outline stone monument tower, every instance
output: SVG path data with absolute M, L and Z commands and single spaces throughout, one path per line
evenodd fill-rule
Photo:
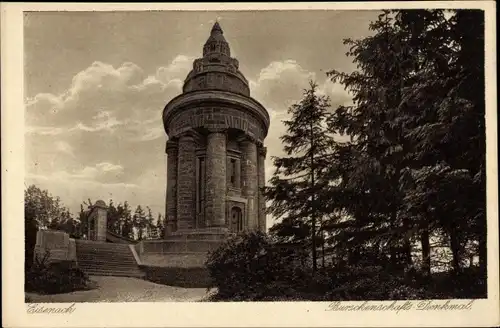
M 183 92 L 168 103 L 163 112 L 163 121 L 168 140 L 166 145 L 167 161 L 166 224 L 166 235 L 172 235 L 211 232 L 237 232 L 245 230 L 266 230 L 265 202 L 260 189 L 265 183 L 265 172 L 264 163 L 267 149 L 262 145 L 269 129 L 269 115 L 266 109 L 250 96 L 249 83 L 239 70 L 239 61 L 231 57 L 230 48 L 217 21 L 212 28 L 210 35 L 203 47 L 203 57 L 193 61 L 193 68 L 184 81 Z

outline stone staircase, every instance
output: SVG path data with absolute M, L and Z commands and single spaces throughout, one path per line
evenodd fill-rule
M 78 264 L 88 275 L 109 276 L 114 276 L 133 277 L 140 278 L 144 277 L 144 273 L 140 269 L 128 244 L 109 243 L 83 240 L 76 240 L 76 252 Z

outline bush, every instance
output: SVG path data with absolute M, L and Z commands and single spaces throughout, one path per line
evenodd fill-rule
M 477 265 L 469 268 L 465 268 L 458 272 L 451 271 L 435 273 L 429 287 L 433 292 L 441 298 L 455 298 L 459 299 L 482 298 L 487 298 L 487 277 L 484 272 L 483 273 Z
M 268 297 L 292 295 L 296 292 L 292 287 L 301 277 L 303 273 L 294 262 L 300 262 L 299 258 L 294 256 L 294 252 L 276 247 L 266 235 L 260 232 L 248 232 L 225 241 L 218 249 L 210 253 L 206 262 L 212 284 L 209 288 L 216 287 L 218 291 L 216 298 L 221 299 L 244 300 L 260 300 Z
M 79 290 L 86 290 L 91 288 L 90 280 L 87 274 L 79 268 L 77 267 L 75 263 L 70 261 L 56 262 L 51 263 L 48 261 L 49 255 L 48 252 L 42 257 L 37 256 L 30 270 L 25 274 L 25 289 L 29 292 L 35 292 L 45 294 L 49 294 L 66 293 Z
M 265 234 L 258 232 L 250 232 L 228 240 L 218 249 L 210 254 L 206 263 L 212 282 L 210 287 L 216 287 L 218 291 L 210 300 L 255 301 L 269 300 L 274 301 L 310 300 L 322 301 L 423 299 L 432 297 L 431 293 L 423 288 L 419 277 L 413 270 L 406 273 L 396 272 L 382 262 L 358 261 L 356 265 L 345 265 L 321 268 L 314 275 L 308 260 L 308 254 L 304 247 L 282 247 L 273 243 Z
M 409 275 L 398 275 L 384 267 L 380 266 L 351 265 L 340 268 L 332 268 L 319 274 L 326 276 L 330 282 L 329 286 L 324 286 L 326 291 L 325 300 L 392 300 L 415 299 L 423 299 L 431 297 L 429 293 L 419 285 L 411 283 L 413 278 Z

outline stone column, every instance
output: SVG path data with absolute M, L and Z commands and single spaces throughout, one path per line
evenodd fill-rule
M 258 200 L 258 204 L 259 208 L 258 213 L 258 226 L 260 231 L 265 232 L 266 230 L 266 205 L 264 195 L 262 190 L 265 186 L 266 179 L 265 178 L 265 163 L 267 148 L 262 146 L 259 147 L 258 166 L 258 185 L 259 189 Z
M 242 196 L 247 199 L 246 216 L 246 221 L 244 224 L 246 229 L 255 230 L 258 228 L 258 203 L 257 199 L 258 195 L 258 184 L 257 161 L 257 146 L 255 142 L 245 138 L 241 143 L 242 155 L 242 164 L 241 162 L 242 170 Z
M 167 236 L 177 229 L 177 185 L 178 163 L 178 143 L 169 140 L 166 144 L 167 162 L 167 174 L 166 205 L 166 209 L 165 236 Z
M 186 133 L 180 136 L 178 143 L 177 191 L 177 206 L 176 210 L 177 218 L 177 230 L 188 229 L 192 229 L 195 227 L 196 199 L 196 173 L 195 175 L 196 165 L 195 141 L 193 135 L 189 133 Z
M 207 223 L 209 227 L 225 227 L 226 197 L 227 184 L 226 173 L 226 158 L 227 154 L 226 149 L 226 140 L 227 138 L 225 132 L 217 130 L 215 131 L 211 131 L 207 138 L 206 165 L 206 211 Z

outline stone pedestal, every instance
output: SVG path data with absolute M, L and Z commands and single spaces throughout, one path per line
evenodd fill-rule
M 44 230 L 37 231 L 36 239 L 36 243 L 34 251 L 34 258 L 42 259 L 47 256 L 46 260 L 50 262 L 70 261 L 75 262 L 77 261 L 76 254 L 76 245 L 74 239 L 70 238 L 68 234 L 62 231 Z

